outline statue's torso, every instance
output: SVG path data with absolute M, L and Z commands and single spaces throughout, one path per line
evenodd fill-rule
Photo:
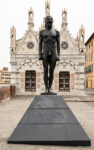
M 43 30 L 42 34 L 43 40 L 43 49 L 44 53 L 48 53 L 46 54 L 50 55 L 56 54 L 56 39 L 57 35 L 56 31 L 51 29 L 52 30 L 45 30 L 47 29 Z

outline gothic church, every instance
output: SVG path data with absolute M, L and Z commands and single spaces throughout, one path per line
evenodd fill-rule
M 39 31 L 43 29 L 44 29 L 45 25 L 44 24 L 44 19 L 42 24 L 38 31 L 34 31 L 34 13 L 32 9 L 32 7 L 28 12 L 28 28 L 26 32 L 22 38 L 18 40 L 16 38 L 16 29 L 13 25 L 10 30 L 10 49 L 11 77 L 11 85 L 12 85 L 16 87 L 16 95 L 37 95 L 44 91 L 45 85 L 44 87 L 43 74 L 43 69 L 42 62 L 38 60 L 39 56 L 38 47 L 39 35 Z M 54 92 L 58 93 L 60 95 L 79 95 L 79 93 L 84 96 L 84 87 L 85 77 L 84 73 L 85 59 L 85 46 L 84 41 L 85 35 L 85 31 L 83 26 L 81 26 L 78 33 L 77 32 L 77 36 L 75 39 L 73 38 L 68 30 L 67 13 L 68 12 L 64 9 L 62 12 L 62 20 L 60 34 L 60 61 L 58 62 L 57 63 L 54 74 L 54 79 L 52 88 Z M 51 14 L 50 13 L 50 2 L 47 0 L 45 3 L 45 17 Z

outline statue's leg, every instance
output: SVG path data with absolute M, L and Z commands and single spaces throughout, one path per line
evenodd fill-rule
M 49 70 L 49 88 L 50 90 L 52 85 L 53 79 L 54 71 L 56 64 L 56 59 L 53 57 L 51 60 Z
M 44 78 L 45 88 L 48 89 L 48 63 L 47 58 L 44 58 L 43 61 L 44 74 Z

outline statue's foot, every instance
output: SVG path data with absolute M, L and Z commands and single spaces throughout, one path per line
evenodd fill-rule
M 57 95 L 57 93 L 54 93 L 51 88 L 47 90 L 50 92 L 47 94 L 52 95 Z
M 50 87 L 48 90 L 49 93 L 52 93 L 52 89 Z
M 49 93 L 53 93 L 53 90 L 51 88 L 47 91 L 49 91 Z
M 49 89 L 45 89 L 45 92 L 43 93 L 49 93 Z
M 46 88 L 44 93 L 41 93 L 41 95 L 48 95 L 49 91 L 48 88 L 47 90 Z
M 45 92 L 43 93 L 40 94 L 42 95 L 57 95 L 57 94 L 52 92 L 52 89 L 45 89 Z

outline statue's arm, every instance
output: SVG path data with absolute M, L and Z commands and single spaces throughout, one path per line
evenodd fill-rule
M 56 31 L 57 33 L 57 53 L 59 57 L 60 55 L 60 35 L 58 31 Z
M 39 36 L 39 60 L 43 59 L 42 58 L 42 46 L 43 38 L 42 31 L 40 31 Z

